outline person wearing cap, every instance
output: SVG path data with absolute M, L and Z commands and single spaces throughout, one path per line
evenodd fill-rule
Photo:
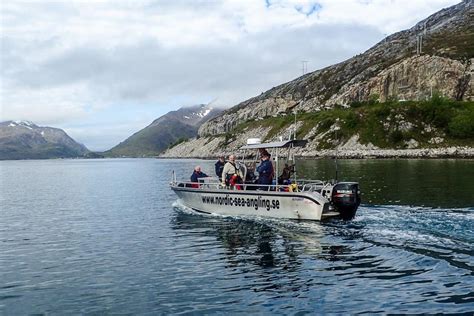
M 270 155 L 266 153 L 264 153 L 261 158 L 261 162 L 259 166 L 257 167 L 257 171 L 259 174 L 258 183 L 264 185 L 271 185 L 272 183 L 274 171 L 273 173 L 273 166 L 271 161 L 270 160 Z M 263 189 L 268 189 L 268 187 L 263 187 Z
M 223 170 L 226 163 L 225 159 L 223 155 L 221 155 L 218 157 L 218 161 L 215 164 L 215 172 L 218 178 L 221 179 L 222 177 Z

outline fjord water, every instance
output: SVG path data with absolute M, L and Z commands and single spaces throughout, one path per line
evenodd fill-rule
M 355 219 L 350 222 L 335 220 L 320 223 L 315 222 L 220 216 L 198 214 L 182 206 L 168 187 L 171 171 L 175 169 L 179 177 L 188 178 L 195 164 L 199 163 L 205 172 L 213 173 L 213 161 L 138 159 L 0 161 L 0 314 L 175 314 L 179 313 L 214 314 L 256 313 L 263 314 L 346 313 L 439 313 L 472 314 L 474 308 L 474 160 L 339 160 L 339 179 L 360 181 L 363 203 Z M 301 161 L 299 171 L 306 177 L 334 178 L 334 162 L 330 160 Z

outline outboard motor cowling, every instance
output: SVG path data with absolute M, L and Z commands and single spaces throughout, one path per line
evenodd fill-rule
M 356 182 L 340 182 L 335 184 L 332 191 L 332 195 L 331 199 L 334 207 L 340 214 L 344 220 L 349 220 L 353 218 L 361 201 L 360 197 L 360 193 L 359 184 Z

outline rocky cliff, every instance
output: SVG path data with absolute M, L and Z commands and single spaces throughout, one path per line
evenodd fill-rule
M 472 0 L 465 0 L 457 5 L 441 10 L 407 30 L 393 34 L 365 52 L 341 63 L 313 72 L 276 87 L 233 107 L 201 126 L 199 130 L 199 138 L 179 145 L 163 153 L 168 157 L 208 157 L 225 152 L 231 152 L 242 145 L 247 138 L 256 136 L 268 141 L 282 136 L 286 138 L 290 132 L 309 140 L 309 146 L 299 154 L 308 156 L 333 155 L 337 146 L 338 154 L 352 157 L 365 156 L 376 156 L 385 157 L 405 155 L 412 156 L 473 156 L 472 143 L 469 139 L 472 128 L 468 122 L 473 114 L 474 89 L 472 83 L 474 64 L 474 13 Z M 440 96 L 447 102 L 422 103 Z M 298 112 L 296 126 L 293 122 L 293 112 Z M 463 103 L 449 104 L 449 100 L 463 101 L 469 105 Z M 349 108 L 347 112 L 339 112 L 341 108 Z M 459 132 L 460 123 L 466 132 Z M 335 135 L 335 130 L 342 128 L 339 135 Z
M 7 121 L 5 122 L 0 122 L 0 160 L 11 159 L 34 159 L 57 158 L 62 158 L 81 157 L 89 152 L 87 148 L 83 145 L 78 143 L 66 134 L 63 130 L 50 127 L 42 127 L 28 121 Z

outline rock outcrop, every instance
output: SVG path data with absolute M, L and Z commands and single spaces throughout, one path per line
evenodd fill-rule
M 350 82 L 342 86 L 339 91 L 335 94 L 326 102 L 326 106 L 333 106 L 339 104 L 345 105 L 355 101 L 365 101 L 373 97 L 375 97 L 383 102 L 391 98 L 399 100 L 425 100 L 431 97 L 435 92 L 453 99 L 463 99 L 467 98 L 472 99 L 474 93 L 472 83 L 469 79 L 469 85 L 462 84 L 463 78 L 472 78 L 473 72 L 473 63 L 474 59 L 464 62 L 443 57 L 426 55 L 407 57 L 367 80 Z

